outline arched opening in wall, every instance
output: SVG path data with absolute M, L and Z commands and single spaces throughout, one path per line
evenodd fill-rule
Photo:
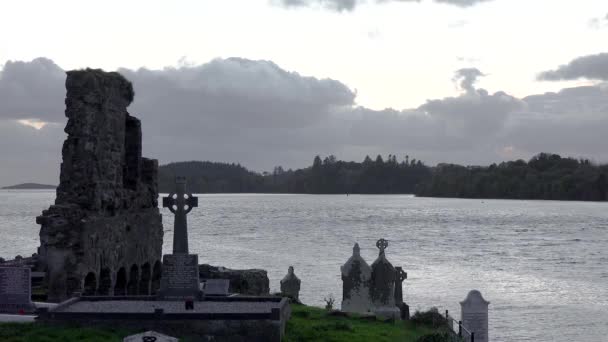
M 127 288 L 127 294 L 130 295 L 137 295 L 138 290 L 139 274 L 139 270 L 138 266 L 134 264 L 131 268 L 129 274 L 129 278 Z
M 139 287 L 139 295 L 149 295 L 150 291 L 151 269 L 150 265 L 149 263 L 145 263 L 142 267 L 141 269 L 141 273 Z
M 98 290 L 98 294 L 104 296 L 111 295 L 112 283 L 111 273 L 110 269 L 107 268 L 103 268 L 100 273 L 99 286 Z
M 162 274 L 162 270 L 160 261 L 156 261 L 153 268 L 152 272 L 151 287 L 151 294 L 153 295 L 157 294 L 157 293 L 160 288 L 160 282 Z
M 83 295 L 88 296 L 90 296 L 95 295 L 97 287 L 97 282 L 96 278 L 95 273 L 91 272 L 89 272 L 86 276 L 84 280 Z
M 123 296 L 127 294 L 127 275 L 126 271 L 124 267 L 121 267 L 117 273 L 116 282 L 114 289 L 114 295 L 117 296 Z

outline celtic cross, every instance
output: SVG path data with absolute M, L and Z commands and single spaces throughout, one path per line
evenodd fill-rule
M 407 272 L 404 271 L 402 267 L 395 267 L 396 271 L 396 277 L 398 282 L 400 283 L 407 279 Z
M 388 246 L 388 241 L 384 239 L 379 239 L 376 244 L 376 245 L 379 250 L 379 255 L 384 255 L 385 251 L 385 250 Z
M 176 185 L 176 191 L 163 198 L 163 207 L 168 208 L 174 215 L 174 229 L 173 250 L 173 254 L 188 254 L 188 244 L 187 221 L 186 215 L 195 207 L 198 207 L 198 198 L 189 193 L 186 192 L 186 177 L 176 177 L 175 181 Z

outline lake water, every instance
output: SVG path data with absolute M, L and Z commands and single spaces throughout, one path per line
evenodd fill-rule
M 435 306 L 459 316 L 459 303 L 471 289 L 479 289 L 490 303 L 490 336 L 492 341 L 608 341 L 608 203 L 536 201 L 481 200 L 415 198 L 410 196 L 358 196 L 272 195 L 231 194 L 227 195 L 200 195 L 199 206 L 189 216 L 190 251 L 198 254 L 201 262 L 233 268 L 262 268 L 268 271 L 272 290 L 278 290 L 280 280 L 291 264 L 302 281 L 301 299 L 308 304 L 323 306 L 323 298 L 333 294 L 339 306 L 341 298 L 340 266 L 351 256 L 354 242 L 360 243 L 363 256 L 370 265 L 377 256 L 375 241 L 381 237 L 390 241 L 386 257 L 396 266 L 402 266 L 409 273 L 404 285 L 404 294 L 412 312 Z M 30 255 L 39 244 L 35 218 L 54 201 L 54 191 L 0 191 L 0 256 L 7 258 L 17 254 Z M 172 230 L 172 215 L 163 209 L 165 229 Z M 172 245 L 172 231 L 166 231 L 164 249 L 168 253 Z

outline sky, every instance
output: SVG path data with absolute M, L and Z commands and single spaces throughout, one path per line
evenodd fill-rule
M 188 160 L 238 162 L 257 172 L 280 165 L 287 169 L 309 166 L 315 154 L 336 155 L 339 159 L 362 160 L 367 155 L 409 155 L 430 165 L 443 162 L 478 165 L 520 158 L 527 159 L 540 152 L 551 152 L 608 163 L 608 144 L 604 136 L 608 126 L 608 3 L 603 0 L 288 0 L 117 1 L 89 2 L 73 0 L 37 1 L 24 0 L 0 2 L 0 185 L 32 181 L 57 184 L 64 126 L 65 71 L 89 67 L 121 72 L 134 84 L 136 96 L 128 111 L 142 120 L 145 155 L 166 162 Z

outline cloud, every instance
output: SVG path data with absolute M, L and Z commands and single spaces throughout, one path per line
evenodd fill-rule
M 14 61 L 8 61 L 0 72 L 0 118 L 31 120 L 50 122 L 59 122 L 63 120 L 65 89 L 64 91 L 65 72 L 50 59 L 38 58 L 30 62 Z
M 459 82 L 460 89 L 468 93 L 475 93 L 474 85 L 479 77 L 486 76 L 476 68 L 463 68 L 456 71 L 453 80 L 455 82 Z
M 273 0 L 272 3 L 288 8 L 293 7 L 320 7 L 341 12 L 344 11 L 353 11 L 357 6 L 366 2 L 366 0 Z M 430 0 L 438 3 L 452 5 L 460 7 L 470 7 L 479 3 L 492 1 L 494 0 Z M 402 2 L 421 2 L 421 0 L 368 0 L 377 3 Z
M 608 81 L 608 53 L 601 53 L 599 54 L 591 55 L 579 57 L 564 65 L 559 66 L 557 69 L 545 71 L 538 75 L 538 80 L 548 81 L 573 80 L 584 78 L 588 79 Z
M 607 16 L 602 17 L 592 18 L 589 22 L 589 26 L 594 29 L 599 29 L 608 28 L 608 14 L 605 15 Z
M 501 91 L 491 93 L 475 85 L 484 72 L 474 68 L 456 70 L 454 79 L 462 92 L 456 96 L 429 100 L 417 108 L 374 110 L 356 105 L 356 93 L 338 80 L 309 77 L 285 70 L 271 61 L 229 58 L 215 60 L 199 65 L 188 63 L 160 70 L 138 69 L 119 69 L 134 85 L 136 96 L 128 111 L 142 120 L 144 155 L 159 159 L 161 163 L 186 160 L 208 160 L 240 163 L 258 171 L 270 170 L 277 165 L 292 168 L 309 166 L 315 154 L 334 154 L 346 160 L 362 160 L 365 155 L 388 154 L 409 155 L 432 164 L 439 162 L 454 162 L 468 164 L 485 164 L 502 160 L 507 150 L 525 157 L 544 151 L 608 160 L 603 134 L 608 130 L 608 89 L 601 85 L 563 89 L 559 92 L 535 95 L 520 99 Z M 0 153 L 4 163 L 0 171 L 0 184 L 34 181 L 57 183 L 65 119 L 63 111 L 65 73 L 50 60 L 38 59 L 30 62 L 8 62 L 2 71 L 0 113 Z M 30 126 L 41 122 L 48 123 L 39 130 Z

